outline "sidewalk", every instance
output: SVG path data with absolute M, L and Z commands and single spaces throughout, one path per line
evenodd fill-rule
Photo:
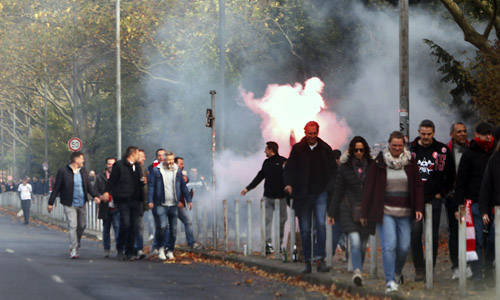
M 246 256 L 232 252 L 226 253 L 209 249 L 195 250 L 180 246 L 176 248 L 181 251 L 197 253 L 207 258 L 223 260 L 244 264 L 250 267 L 255 267 L 269 273 L 280 273 L 292 277 L 301 276 L 304 281 L 313 284 L 324 285 L 329 287 L 333 284 L 340 290 L 344 290 L 355 296 L 400 299 L 485 299 L 495 299 L 495 289 L 486 289 L 482 291 L 472 291 L 472 282 L 468 281 L 469 290 L 466 296 L 460 296 L 459 291 L 458 280 L 451 280 L 451 266 L 446 243 L 440 243 L 437 262 L 434 274 L 434 288 L 427 290 L 424 282 L 414 282 L 413 266 L 410 254 L 403 271 L 404 283 L 400 287 L 398 292 L 390 295 L 385 294 L 385 286 L 380 248 L 378 250 L 377 278 L 370 278 L 369 272 L 370 254 L 367 250 L 363 272 L 366 284 L 362 287 L 357 287 L 352 282 L 352 272 L 347 272 L 347 263 L 341 260 L 343 253 L 337 252 L 334 258 L 332 271 L 328 273 L 316 273 L 313 263 L 313 274 L 301 275 L 304 264 L 300 262 L 296 263 L 290 262 L 284 263 L 280 260 L 274 258 L 274 254 L 264 258 L 255 251 L 252 256 Z M 67 225 L 44 216 L 32 215 L 32 217 L 65 230 Z M 93 239 L 101 239 L 101 232 L 86 230 L 84 236 Z M 12 207 L 7 207 L 12 211 L 18 211 Z

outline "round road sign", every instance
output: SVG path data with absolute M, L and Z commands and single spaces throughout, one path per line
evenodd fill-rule
M 75 152 L 81 150 L 82 146 L 82 141 L 78 138 L 77 137 L 73 137 L 68 141 L 68 145 L 70 150 Z

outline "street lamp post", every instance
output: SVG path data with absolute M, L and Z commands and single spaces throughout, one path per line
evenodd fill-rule
M 404 135 L 407 143 L 409 140 L 409 67 L 408 38 L 409 34 L 408 17 L 408 0 L 399 0 L 400 20 L 400 54 L 399 59 L 400 75 L 399 120 L 400 130 Z

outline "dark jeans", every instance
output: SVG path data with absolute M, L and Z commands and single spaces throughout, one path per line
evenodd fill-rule
M 411 248 L 413 259 L 414 266 L 416 271 L 425 272 L 425 265 L 423 251 L 423 245 L 422 241 L 423 227 L 423 221 L 417 222 L 414 219 L 413 223 L 411 235 Z M 436 262 L 438 246 L 438 240 L 440 217 L 441 213 L 442 199 L 433 198 L 425 203 L 432 203 L 432 230 L 433 238 L 432 236 L 433 248 L 433 266 L 435 266 Z M 424 220 L 427 222 L 430 220 Z
M 455 211 L 452 204 L 453 198 L 447 198 L 446 205 L 448 218 L 449 236 L 448 244 L 449 250 L 450 260 L 452 264 L 452 269 L 458 268 L 458 221 L 455 216 Z
M 135 251 L 136 255 L 139 250 L 143 250 L 143 216 L 139 216 L 138 221 L 138 225 L 136 231 L 136 236 L 134 244 L 134 253 Z
M 29 199 L 27 200 L 21 200 L 21 207 L 23 212 L 24 218 L 24 224 L 28 224 L 29 222 L 30 210 L 31 204 L 31 200 Z
M 117 245 L 117 251 L 121 252 L 125 251 L 126 256 L 129 257 L 134 255 L 134 246 L 135 236 L 137 231 L 139 214 L 139 205 L 143 204 L 136 201 L 118 201 L 115 203 L 120 215 L 120 226 Z
M 120 222 L 120 216 L 117 210 L 115 208 L 112 212 L 111 209 L 108 214 L 106 219 L 103 219 L 103 246 L 105 250 L 110 250 L 110 235 L 111 225 L 113 228 L 114 232 L 115 244 L 117 243 L 118 239 L 119 230 Z
M 479 211 L 479 204 L 474 202 L 471 206 L 476 237 L 475 238 L 476 253 L 477 253 L 479 259 L 470 263 L 473 274 L 473 280 L 478 281 L 483 281 L 483 270 L 485 273 L 485 278 L 494 276 L 493 273 L 493 262 L 495 258 L 494 251 L 494 216 L 490 214 L 489 216 L 492 221 L 488 233 L 484 233 L 485 226 L 482 219 L 482 216 Z M 483 248 L 486 254 L 483 257 Z

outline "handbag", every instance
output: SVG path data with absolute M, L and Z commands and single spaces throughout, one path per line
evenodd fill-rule
M 351 206 L 350 202 L 347 197 L 345 197 L 345 201 L 347 206 L 351 211 L 352 219 L 354 223 L 360 223 L 361 215 L 361 203 L 358 203 L 353 206 Z

